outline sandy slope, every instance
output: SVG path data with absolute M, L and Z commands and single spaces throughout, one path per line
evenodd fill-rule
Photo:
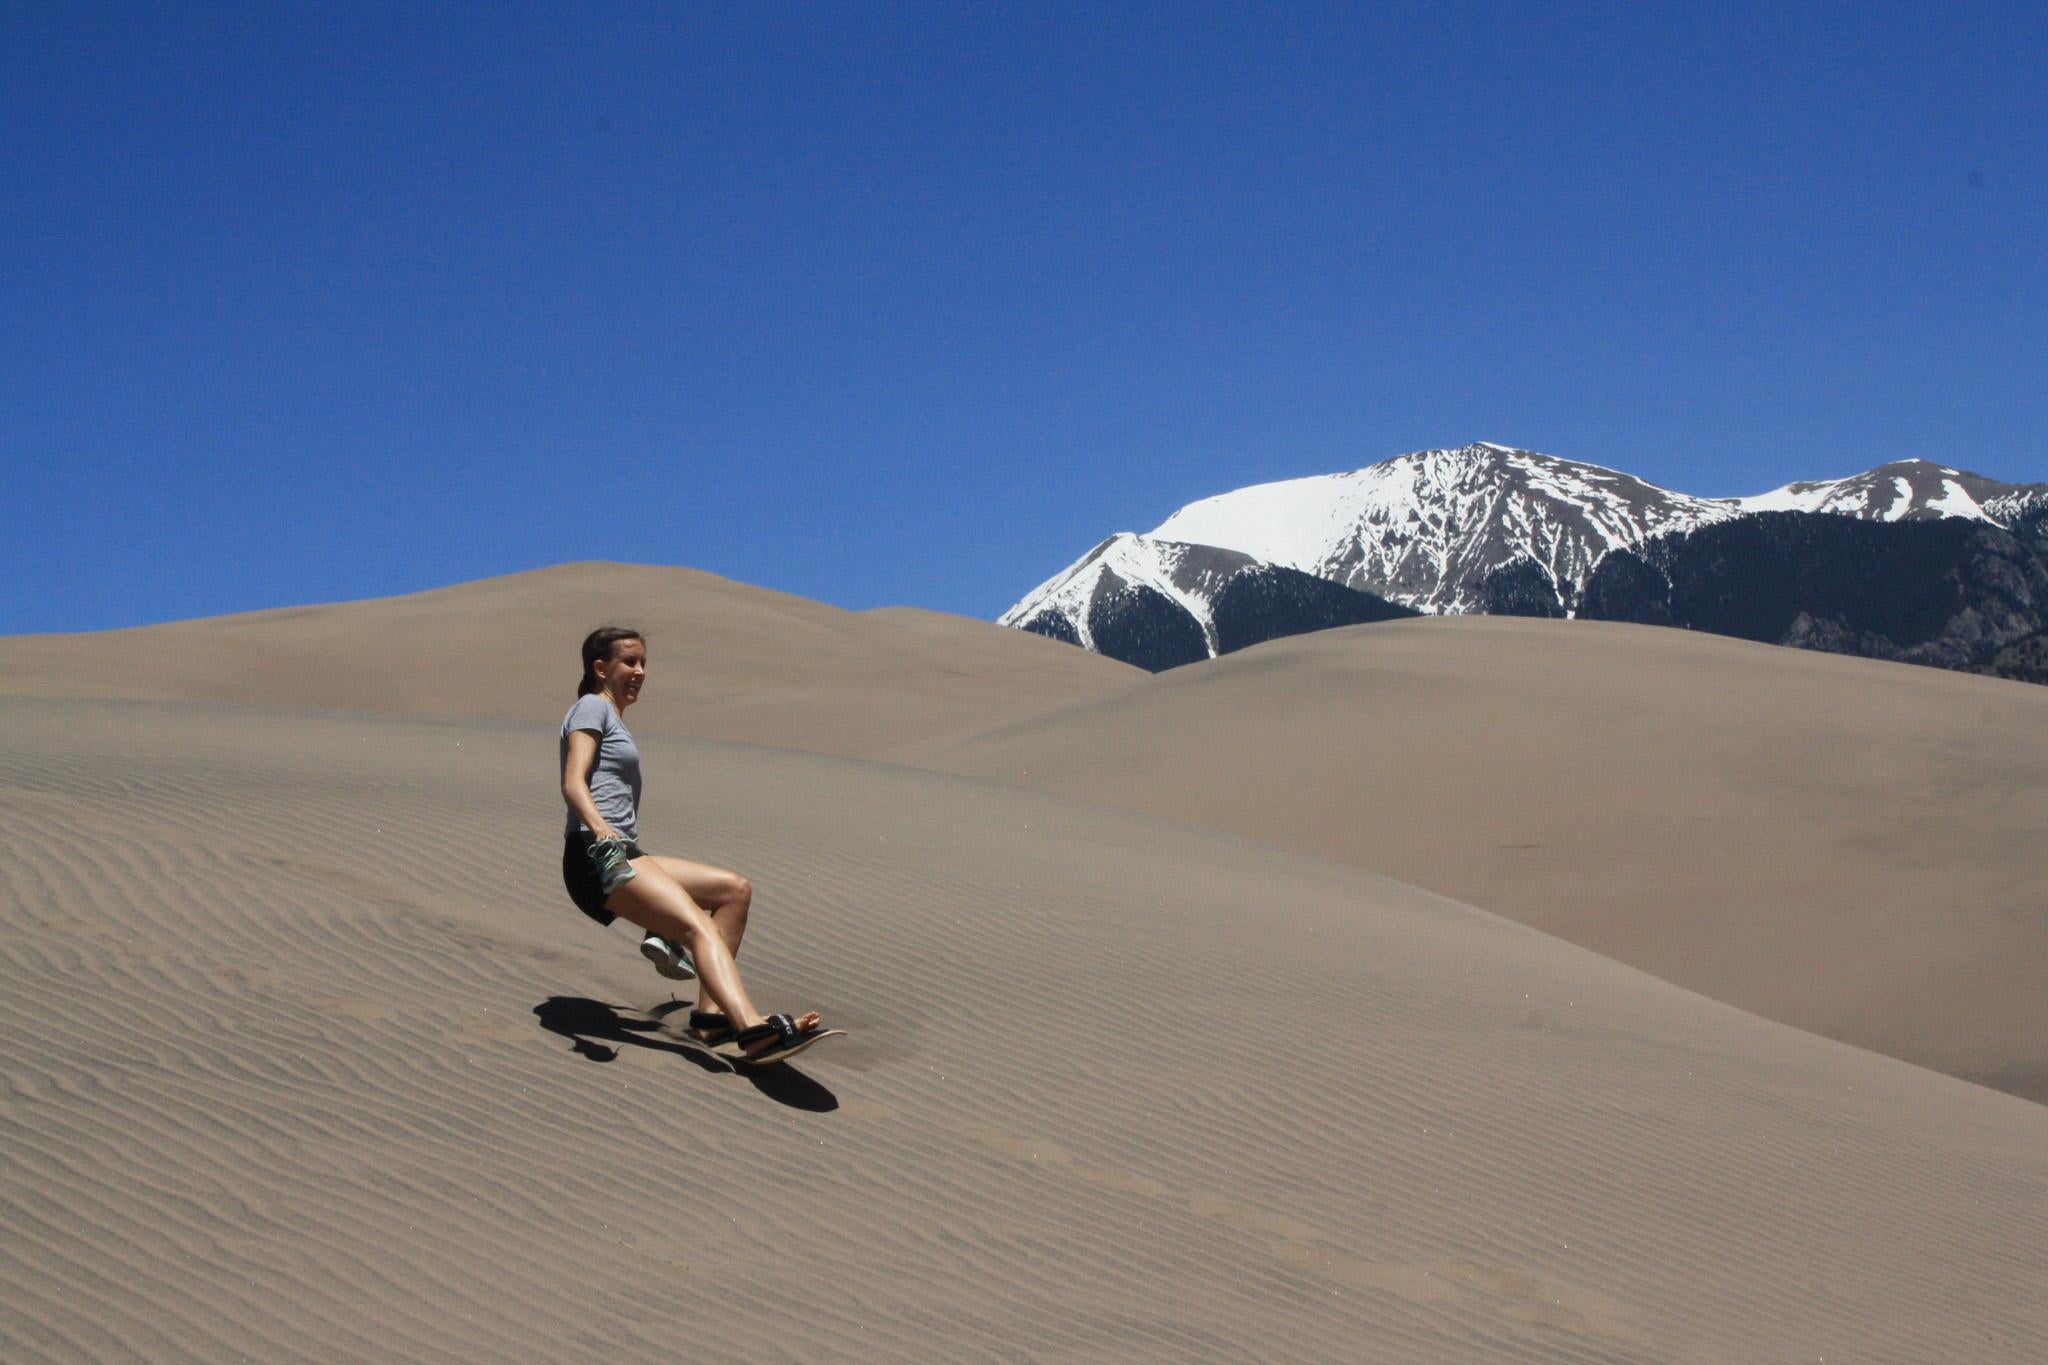
M 259 612 L 115 632 L 0 638 L 0 687 L 9 693 L 292 703 L 432 714 L 503 716 L 557 724 L 574 693 L 580 641 L 595 625 L 623 621 L 649 633 L 653 684 L 633 719 L 637 728 L 854 755 L 921 737 L 993 725 L 1054 704 L 1092 698 L 1146 678 L 1128 665 L 983 622 L 910 609 L 858 613 L 681 568 L 585 562 L 393 598 Z
M 1754 1018 L 1501 919 L 1330 862 L 993 785 L 821 756 L 649 736 L 649 837 L 751 872 L 760 912 L 744 961 L 766 1000 L 825 1008 L 856 1037 L 755 1084 L 664 1036 L 647 1013 L 667 996 L 624 939 L 579 919 L 558 894 L 549 726 L 209 705 L 0 699 L 0 712 L 0 1358 L 474 1359 L 747 1357 L 1530 1360 L 2022 1360 L 2048 1357 L 2038 1250 L 2048 1236 L 2048 1109 Z
M 1392 623 L 1298 637 L 1162 675 L 1146 686 L 962 739 L 907 746 L 894 757 L 1140 810 L 1340 859 L 1498 912 L 1766 1016 L 2048 1101 L 2048 688 L 1638 626 L 1468 617 Z

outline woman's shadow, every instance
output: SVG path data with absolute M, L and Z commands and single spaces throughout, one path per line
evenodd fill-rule
M 819 1113 L 835 1111 L 839 1103 L 831 1091 L 786 1063 L 767 1065 L 737 1065 L 700 1044 L 686 1040 L 668 1029 L 663 1021 L 666 1015 L 687 1006 L 674 1001 L 645 1013 L 582 997 L 553 996 L 533 1008 L 541 1028 L 570 1040 L 572 1052 L 594 1062 L 607 1063 L 619 1056 L 618 1046 L 633 1046 L 673 1054 L 712 1074 L 740 1074 L 763 1094 L 785 1105 Z

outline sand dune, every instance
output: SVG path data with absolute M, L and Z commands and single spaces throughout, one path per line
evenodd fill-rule
M 655 673 L 634 728 L 900 761 L 1105 802 L 1352 863 L 1494 910 L 1763 1015 L 2030 1097 L 2048 1100 L 2048 856 L 2048 692 L 1984 679 L 1633 627 L 1484 618 L 1435 619 L 1304 636 L 1156 677 L 1051 641 L 944 614 L 902 609 L 853 613 L 683 569 L 584 563 L 397 598 L 202 620 L 124 632 L 0 639 L 0 687 L 11 693 L 188 698 L 509 717 L 552 728 L 569 693 L 576 641 L 593 622 L 626 617 L 650 632 Z
M 1796 651 L 1677 631 L 1605 624 L 1466 617 L 1384 624 L 1299 637 L 1165 674 L 1136 688 L 964 738 L 904 746 L 893 757 L 1159 815 L 1346 861 L 1487 908 L 1763 1015 L 2043 1101 L 2048 1097 L 2048 741 L 2048 689 L 1934 670 Z
M 429 714 L 500 716 L 557 724 L 574 692 L 580 640 L 596 625 L 619 620 L 648 631 L 654 684 L 633 719 L 636 728 L 857 755 L 917 738 L 976 729 L 1139 682 L 1147 675 L 1127 665 L 983 622 L 913 610 L 855 613 L 688 569 L 585 562 L 393 598 L 266 611 L 120 631 L 0 639 L 0 687 L 10 694 L 180 699 L 310 705 Z
M 43 1358 L 669 1359 L 713 1349 L 750 1356 L 1610 1360 L 2043 1358 L 2048 1348 L 2037 1251 L 2048 1232 L 2048 1109 L 1748 1016 L 1507 921 L 1327 861 L 994 785 L 829 757 L 650 736 L 649 837 L 751 872 L 760 914 L 745 957 L 757 992 L 776 1005 L 819 1005 L 855 1035 L 751 1084 L 662 1031 L 667 995 L 627 942 L 575 916 L 553 882 L 557 811 L 546 726 L 209 705 L 0 700 L 0 1029 L 4 1042 L 0 1356 Z

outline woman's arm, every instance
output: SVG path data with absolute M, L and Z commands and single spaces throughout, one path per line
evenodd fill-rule
M 594 767 L 598 750 L 599 735 L 594 731 L 576 730 L 569 734 L 567 752 L 563 767 L 561 790 L 565 801 L 599 840 L 617 839 L 617 835 L 598 811 L 588 785 L 588 776 Z

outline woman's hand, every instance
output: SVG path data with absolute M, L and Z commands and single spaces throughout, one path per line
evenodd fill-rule
M 625 844 L 615 839 L 599 839 L 589 847 L 588 856 L 599 878 L 601 891 L 607 897 L 624 884 L 636 877 L 636 871 L 631 865 Z

